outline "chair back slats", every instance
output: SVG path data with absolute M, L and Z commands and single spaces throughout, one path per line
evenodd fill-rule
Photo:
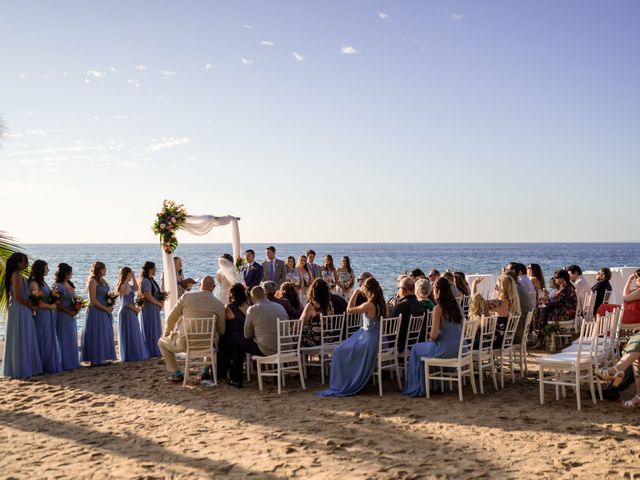
M 187 347 L 187 353 L 204 352 L 211 352 L 214 345 L 215 325 L 217 317 L 215 314 L 213 317 L 199 318 L 182 318 L 182 324 L 185 335 Z
M 511 315 L 508 319 L 502 343 L 502 350 L 508 350 L 512 348 L 515 335 L 520 318 L 520 315 Z
M 481 355 L 491 355 L 493 348 L 493 343 L 495 335 L 497 320 L 497 315 L 494 315 L 488 316 L 482 316 L 480 322 L 478 329 L 479 335 L 479 339 L 478 346 L 475 350 L 476 352 L 480 352 Z
M 404 351 L 408 352 L 413 345 L 418 342 L 424 324 L 425 314 L 420 315 L 411 315 L 409 321 L 406 339 L 405 340 Z
M 277 319 L 278 349 L 278 354 L 283 354 L 292 353 L 299 354 L 300 350 L 301 335 L 303 322 L 299 319 L 289 320 L 285 320 Z
M 433 322 L 433 311 L 431 310 L 432 311 L 427 311 L 425 314 L 425 341 L 428 341 L 430 338 Z
M 345 318 L 345 314 L 341 314 L 337 315 L 321 315 L 321 345 L 329 345 L 341 343 Z
M 469 358 L 469 362 L 472 354 L 473 346 L 475 340 L 475 336 L 479 325 L 479 320 L 463 320 L 459 350 L 458 357 L 460 361 Z
M 362 314 L 356 314 L 352 313 L 352 314 L 347 313 L 346 315 L 345 322 L 346 326 L 344 339 L 348 338 L 354 333 L 360 329 L 362 325 Z
M 396 316 L 398 317 L 380 318 L 380 325 L 379 348 L 378 350 L 380 355 L 385 354 L 393 354 L 394 358 L 397 345 L 397 339 L 401 320 L 401 316 Z

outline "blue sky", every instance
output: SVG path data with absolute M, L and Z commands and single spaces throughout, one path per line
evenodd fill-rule
M 0 112 L 11 129 L 0 150 L 0 200 L 4 205 L 0 226 L 25 242 L 154 242 L 150 224 L 164 197 L 184 203 L 190 213 L 241 216 L 241 237 L 248 242 L 373 242 L 640 241 L 640 222 L 636 221 L 640 155 L 640 3 L 634 2 L 546 1 L 157 2 L 64 2 L 0 1 L 0 44 L 4 45 L 0 76 Z M 227 242 L 230 233 L 216 230 L 203 239 L 182 235 L 182 241 Z

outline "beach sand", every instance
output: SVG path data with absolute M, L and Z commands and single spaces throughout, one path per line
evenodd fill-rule
M 640 410 L 623 410 L 617 401 L 592 404 L 586 389 L 582 413 L 577 411 L 574 395 L 556 402 L 549 386 L 545 405 L 539 405 L 536 372 L 496 393 L 489 386 L 484 396 L 472 394 L 468 386 L 461 404 L 455 391 L 430 398 L 404 398 L 390 379 L 385 380 L 385 396 L 380 398 L 372 385 L 358 396 L 348 398 L 318 398 L 312 394 L 321 388 L 317 375 L 308 379 L 309 390 L 303 392 L 296 377 L 289 379 L 281 396 L 270 383 L 261 393 L 254 378 L 242 391 L 225 385 L 209 388 L 168 383 L 162 360 L 155 359 L 144 362 L 88 368 L 65 374 L 42 376 L 29 381 L 0 380 L 1 405 L 0 418 L 0 477 L 5 478 L 290 478 L 580 478 L 640 478 Z M 623 397 L 633 396 L 629 389 Z

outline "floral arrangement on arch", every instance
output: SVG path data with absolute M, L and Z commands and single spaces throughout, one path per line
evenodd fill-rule
M 157 218 L 152 227 L 154 234 L 159 235 L 164 252 L 171 254 L 174 252 L 178 245 L 176 234 L 177 231 L 183 229 L 187 216 L 187 212 L 183 205 L 169 200 L 164 200 L 162 210 L 157 214 Z

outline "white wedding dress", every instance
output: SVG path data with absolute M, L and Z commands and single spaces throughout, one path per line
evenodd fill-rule
M 219 271 L 216 274 L 216 287 L 213 294 L 226 306 L 229 302 L 230 289 L 234 284 L 238 283 L 245 285 L 244 279 L 233 264 L 228 260 L 224 258 L 218 258 Z

